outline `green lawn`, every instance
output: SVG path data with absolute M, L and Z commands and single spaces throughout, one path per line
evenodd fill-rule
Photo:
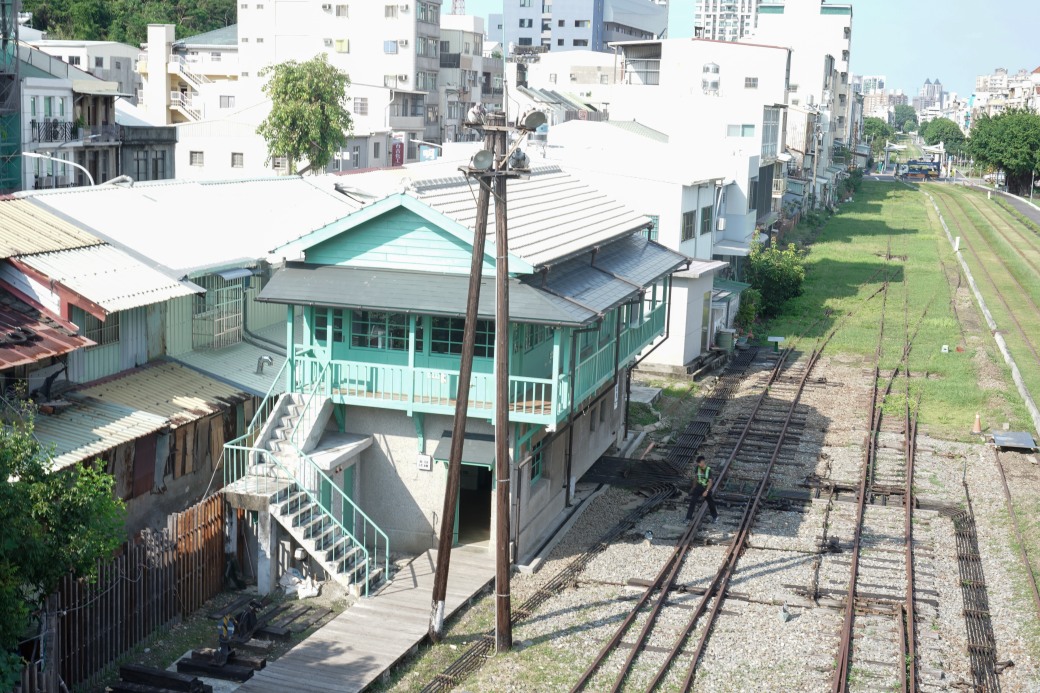
M 943 268 L 944 262 L 956 278 L 956 260 L 927 198 L 917 189 L 895 184 L 865 181 L 854 202 L 843 205 L 839 214 L 829 220 L 810 247 L 803 294 L 789 303 L 784 313 L 755 333 L 784 336 L 803 350 L 812 349 L 811 337 L 820 335 L 845 316 L 842 328 L 828 346 L 825 355 L 859 355 L 871 366 L 882 315 L 881 296 L 867 299 L 879 289 L 886 276 L 890 284 L 886 311 L 886 339 L 883 347 L 882 370 L 897 367 L 903 342 L 902 305 L 908 304 L 910 331 L 917 331 L 909 361 L 912 374 L 922 376 L 914 386 L 922 388 L 920 420 L 933 434 L 962 439 L 978 410 L 988 420 L 1010 420 L 1016 429 L 1028 425 L 1028 419 L 997 350 L 974 306 L 962 311 L 960 323 L 951 305 L 952 289 Z M 989 387 L 979 387 L 984 372 L 993 374 L 998 381 Z M 829 309 L 832 315 L 820 323 L 816 320 Z M 949 345 L 949 353 L 942 353 L 943 345 Z

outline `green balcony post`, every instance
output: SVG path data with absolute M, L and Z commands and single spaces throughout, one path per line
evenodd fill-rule
M 293 392 L 293 387 L 295 375 L 296 355 L 294 340 L 294 308 L 290 303 L 287 307 L 287 337 L 286 341 L 287 349 L 287 357 L 289 362 L 289 366 L 286 370 L 286 392 Z
M 560 372 L 562 339 L 562 328 L 553 328 L 552 374 L 552 404 L 551 408 L 552 422 L 556 422 L 559 414 L 560 404 L 562 373 Z
M 417 317 L 414 315 L 410 315 L 409 320 L 408 370 L 406 389 L 407 405 L 407 414 L 412 416 L 414 404 L 415 366 L 416 327 Z

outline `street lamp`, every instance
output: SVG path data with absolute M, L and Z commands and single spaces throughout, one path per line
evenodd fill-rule
M 90 186 L 94 186 L 95 182 L 88 169 L 81 165 L 74 162 L 57 157 L 36 152 L 22 152 L 22 156 L 54 161 L 80 169 L 86 176 Z

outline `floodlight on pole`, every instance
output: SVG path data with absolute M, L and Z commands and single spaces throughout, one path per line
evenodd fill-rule
M 47 160 L 58 162 L 81 170 L 86 176 L 90 186 L 94 186 L 95 182 L 88 169 L 81 165 L 69 160 L 36 152 L 22 152 L 22 156 Z

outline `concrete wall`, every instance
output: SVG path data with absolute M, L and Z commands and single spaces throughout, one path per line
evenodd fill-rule
M 446 464 L 435 462 L 431 471 L 420 470 L 417 462 L 420 449 L 414 421 L 404 412 L 362 407 L 346 407 L 346 432 L 373 435 L 373 445 L 364 451 L 355 466 L 356 502 L 389 537 L 391 550 L 396 553 L 416 553 L 435 546 L 440 529 L 447 478 Z M 532 484 L 530 465 L 522 459 L 519 468 L 514 460 L 511 536 L 517 539 L 521 553 L 534 548 L 564 508 L 568 428 L 564 425 L 552 438 L 544 457 L 542 477 Z M 624 403 L 623 385 L 619 388 L 616 407 L 613 385 L 607 385 L 603 392 L 574 422 L 572 479 L 576 480 L 605 452 L 625 434 L 621 431 Z M 451 417 L 426 415 L 423 422 L 425 441 L 422 452 L 432 455 L 444 430 L 451 430 Z M 494 429 L 487 420 L 470 419 L 467 423 L 468 433 L 494 434 Z M 491 528 L 495 521 L 495 505 L 492 501 Z M 517 516 L 520 524 L 519 538 L 516 534 Z M 543 434 L 539 432 L 532 441 L 537 442 Z M 625 375 L 623 370 L 619 377 L 623 384 Z

